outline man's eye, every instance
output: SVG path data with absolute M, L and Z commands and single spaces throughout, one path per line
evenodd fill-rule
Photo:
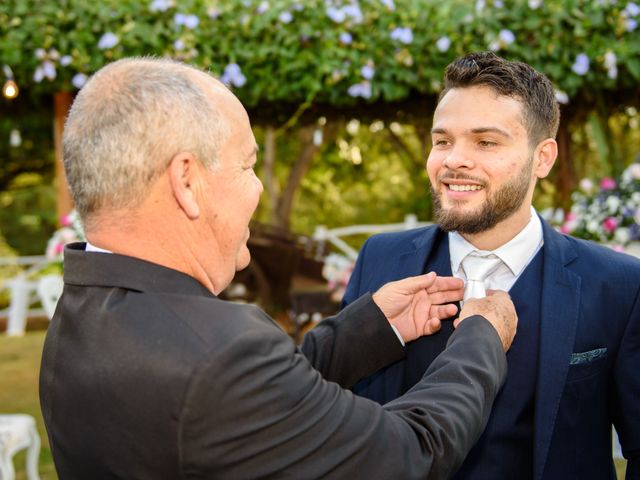
M 487 140 L 481 140 L 480 142 L 479 140 L 479 145 L 483 147 L 493 147 L 497 145 L 497 143 L 493 141 Z

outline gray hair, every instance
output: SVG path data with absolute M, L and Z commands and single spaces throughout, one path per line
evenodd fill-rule
M 76 97 L 65 124 L 63 142 L 65 171 L 71 194 L 80 218 L 86 223 L 91 214 L 106 206 L 111 210 L 136 206 L 146 197 L 152 184 L 166 169 L 172 157 L 181 152 L 193 153 L 206 168 L 214 168 L 218 161 L 218 149 L 228 134 L 228 126 L 197 81 L 197 76 L 207 74 L 195 68 L 168 59 L 132 58 L 111 63 L 94 74 Z

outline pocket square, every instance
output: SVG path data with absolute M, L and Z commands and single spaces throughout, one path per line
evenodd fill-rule
M 607 348 L 599 348 L 590 351 L 577 353 L 572 353 L 570 361 L 570 365 L 575 365 L 588 363 L 599 358 L 604 356 L 607 352 Z

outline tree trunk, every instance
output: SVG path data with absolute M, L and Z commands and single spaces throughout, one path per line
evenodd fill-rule
M 267 126 L 265 130 L 265 152 L 263 161 L 264 169 L 264 182 L 269 204 L 269 219 L 271 223 L 275 222 L 277 214 L 277 203 L 278 191 L 275 174 L 275 164 L 277 148 L 275 128 L 272 126 Z
M 59 220 L 73 209 L 73 204 L 69 192 L 63 165 L 63 153 L 62 138 L 65 120 L 73 100 L 72 94 L 68 92 L 58 92 L 54 94 L 54 118 L 53 129 L 55 156 L 55 183 L 57 194 L 57 215 Z
M 277 210 L 275 220 L 275 224 L 284 229 L 289 230 L 290 226 L 290 218 L 295 196 L 299 189 L 302 180 L 310 168 L 317 153 L 322 149 L 322 145 L 333 141 L 337 132 L 337 124 L 333 122 L 328 122 L 323 128 L 323 141 L 317 145 L 314 142 L 314 132 L 319 128 L 315 125 L 301 127 L 299 131 L 301 150 L 293 165 L 289 175 L 287 183 L 277 203 Z
M 557 187 L 558 203 L 563 209 L 568 210 L 571 205 L 571 194 L 576 184 L 574 167 L 572 161 L 570 150 L 571 135 L 569 129 L 569 120 L 565 120 L 560 122 L 557 138 L 558 148 L 558 166 Z

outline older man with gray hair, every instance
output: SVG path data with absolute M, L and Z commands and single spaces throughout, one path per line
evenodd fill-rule
M 69 245 L 65 251 L 65 288 L 45 341 L 40 386 L 42 409 L 58 474 L 64 479 L 277 478 L 446 478 L 455 470 L 481 432 L 506 372 L 505 354 L 515 334 L 517 318 L 509 297 L 503 293 L 465 304 L 448 347 L 411 392 L 383 407 L 343 389 L 404 356 L 403 343 L 439 330 L 441 320 L 455 313 L 457 307 L 450 303 L 462 298 L 462 281 L 431 273 L 387 284 L 310 332 L 300 350 L 258 307 L 225 302 L 216 296 L 230 283 L 236 271 L 249 264 L 248 225 L 263 188 L 254 171 L 257 148 L 245 109 L 224 85 L 202 71 L 170 60 L 126 59 L 104 67 L 82 88 L 69 114 L 64 135 L 64 163 L 72 196 L 86 229 L 87 243 Z

